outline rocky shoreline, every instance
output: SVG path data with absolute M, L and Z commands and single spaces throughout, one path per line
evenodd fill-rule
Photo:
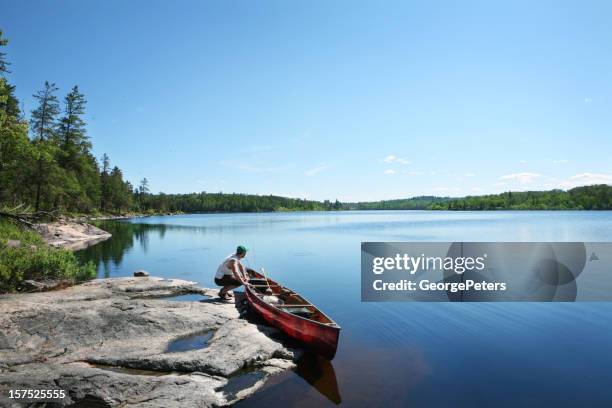
M 85 222 L 66 219 L 60 219 L 53 222 L 36 224 L 32 227 L 38 232 L 46 243 L 55 247 L 60 247 L 74 251 L 86 248 L 90 246 L 110 238 L 111 234 L 99 228 Z
M 0 406 L 21 406 L 6 397 L 9 389 L 53 389 L 66 391 L 66 397 L 56 402 L 61 406 L 76 404 L 105 407 L 123 406 L 144 407 L 226 406 L 249 396 L 262 386 L 270 376 L 294 368 L 301 351 L 284 345 L 276 330 L 241 318 L 243 303 L 240 299 L 230 304 L 217 299 L 217 290 L 202 288 L 188 281 L 150 277 L 98 279 L 58 291 L 23 294 L 0 295 Z M 169 298 L 186 294 L 200 295 L 201 299 L 194 301 L 176 301 Z

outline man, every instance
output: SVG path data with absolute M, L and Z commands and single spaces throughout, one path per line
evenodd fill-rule
M 240 261 L 242 259 L 246 256 L 247 249 L 244 245 L 239 245 L 236 250 L 236 253 L 229 256 L 221 263 L 217 270 L 215 277 L 215 284 L 223 287 L 219 292 L 219 297 L 225 300 L 233 296 L 229 291 L 238 287 L 244 284 L 246 280 L 246 271 Z

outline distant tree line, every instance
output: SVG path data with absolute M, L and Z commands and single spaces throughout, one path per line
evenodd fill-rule
M 172 212 L 201 213 L 230 212 L 260 212 L 283 211 L 326 211 L 342 209 L 342 204 L 338 201 L 333 202 L 327 201 L 317 201 L 268 195 L 263 195 L 212 193 L 203 192 L 187 194 L 166 194 L 148 195 L 142 198 L 142 208 L 146 211 L 158 213 Z
M 423 210 L 430 209 L 434 203 L 443 203 L 451 199 L 446 197 L 424 196 L 420 196 L 407 199 L 397 199 L 367 202 L 345 203 L 341 206 L 346 210 Z
M 499 194 L 476 196 L 470 196 L 459 198 L 424 196 L 407 199 L 390 200 L 371 202 L 347 203 L 342 205 L 343 209 L 352 210 L 439 210 L 462 211 L 497 210 L 612 210 L 612 186 L 606 185 L 592 185 L 573 188 L 567 191 L 557 189 L 548 191 L 507 192 Z
M 509 192 L 494 195 L 472 196 L 432 203 L 428 208 L 435 210 L 612 210 L 612 186 L 606 185 L 593 185 L 573 188 L 567 191 L 559 190 L 543 191 Z
M 15 95 L 15 88 L 6 78 L 10 66 L 2 49 L 7 43 L 0 29 L 0 208 L 30 207 L 34 210 L 85 213 L 167 213 L 232 212 L 342 210 L 507 210 L 573 209 L 598 210 L 612 209 L 612 187 L 605 185 L 578 187 L 565 192 L 561 190 L 522 192 L 509 192 L 500 194 L 459 198 L 424 196 L 407 199 L 352 203 L 318 201 L 261 195 L 212 193 L 168 194 L 150 194 L 149 181 L 145 178 L 136 186 L 125 180 L 119 167 L 111 165 L 109 156 L 104 154 L 99 162 L 93 154 L 84 119 L 86 100 L 77 85 L 71 88 L 61 101 L 57 97 L 58 88 L 52 82 L 46 82 L 41 90 L 33 94 L 36 105 L 27 119 Z

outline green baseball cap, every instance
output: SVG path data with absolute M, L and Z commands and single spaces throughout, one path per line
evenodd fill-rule
M 249 250 L 248 249 L 247 247 L 243 245 L 239 245 L 236 250 L 236 253 L 239 254 L 247 254 L 245 253 Z

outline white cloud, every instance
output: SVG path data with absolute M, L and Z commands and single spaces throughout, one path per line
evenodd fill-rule
M 529 184 L 534 182 L 538 178 L 542 175 L 535 173 L 524 172 L 522 173 L 518 173 L 505 175 L 500 177 L 499 180 L 506 181 L 515 181 L 521 184 Z
M 525 164 L 528 162 L 525 160 L 519 160 L 519 163 L 521 164 Z
M 417 176 L 424 175 L 424 172 L 422 171 L 412 170 L 414 171 L 410 171 L 404 172 L 407 174 L 413 176 Z
M 397 163 L 406 165 L 411 163 L 410 161 L 404 158 L 400 158 L 394 155 L 389 155 L 383 159 L 383 162 L 388 163 Z
M 384 174 L 391 175 L 389 174 L 394 174 L 396 173 L 395 170 L 389 169 L 388 169 L 384 171 Z
M 311 169 L 306 171 L 304 174 L 307 176 L 313 176 L 330 168 L 332 166 L 328 164 L 321 163 L 320 165 Z
M 612 184 L 612 175 L 606 174 L 589 173 L 588 172 L 574 175 L 568 179 L 561 182 L 560 187 L 568 189 L 573 187 L 589 185 L 600 184 Z
M 468 173 L 464 174 L 464 177 L 473 177 L 477 176 L 473 173 Z
M 565 164 L 569 162 L 570 161 L 565 159 L 561 159 L 559 160 L 552 160 L 553 164 Z

